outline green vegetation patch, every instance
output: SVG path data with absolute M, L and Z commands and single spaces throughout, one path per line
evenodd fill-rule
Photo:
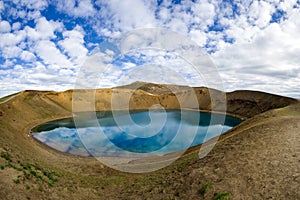
M 31 93 L 26 96 L 25 97 L 23 100 L 25 102 L 30 100 L 37 94 L 33 93 Z
M 216 195 L 215 194 L 214 200 L 230 200 L 230 193 L 228 192 L 222 192 L 224 193 L 220 193 Z
M 210 183 L 206 183 L 208 184 L 205 184 L 200 188 L 198 192 L 199 192 L 200 195 L 204 196 L 208 191 L 209 190 L 212 188 L 212 184 Z
M 9 154 L 2 152 L 0 155 L 0 157 L 5 159 L 6 161 L 11 162 L 12 161 L 9 155 Z
M 43 190 L 42 184 L 48 185 L 48 187 L 53 187 L 53 186 L 58 180 L 59 175 L 53 172 L 51 172 L 43 168 L 37 164 L 35 163 L 30 163 L 28 162 L 25 164 L 19 160 L 16 163 L 14 160 L 8 152 L 2 152 L 0 155 L 1 159 L 2 157 L 6 162 L 6 164 L 0 166 L 0 169 L 11 168 L 15 169 L 17 171 L 23 172 L 23 175 L 19 175 L 17 179 L 12 180 L 15 184 L 19 184 L 22 182 L 20 181 L 25 182 L 29 180 L 32 180 L 40 184 L 39 191 Z M 24 187 L 28 190 L 30 189 L 30 188 L 29 184 Z
M 184 168 L 185 169 L 188 165 L 189 167 L 190 162 L 194 160 L 198 159 L 198 155 L 196 154 L 191 154 L 187 156 L 182 158 L 182 159 L 176 161 L 175 164 L 175 168 L 180 172 L 182 172 Z

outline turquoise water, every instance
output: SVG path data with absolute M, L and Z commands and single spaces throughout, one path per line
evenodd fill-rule
M 227 131 L 242 122 L 234 117 L 195 111 L 189 111 L 171 110 L 169 111 L 147 111 L 131 113 L 130 114 L 120 111 L 112 113 L 110 112 L 101 112 L 97 113 L 97 118 L 82 117 L 80 120 L 71 118 L 48 122 L 40 125 L 33 129 L 33 137 L 45 144 L 59 151 L 71 154 L 86 156 L 120 156 L 124 157 L 152 155 L 155 154 L 164 154 L 183 149 L 200 144 Z

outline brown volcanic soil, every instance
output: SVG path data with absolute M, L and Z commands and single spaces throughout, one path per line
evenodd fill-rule
M 265 93 L 248 91 L 238 91 L 227 94 L 227 111 L 232 115 L 243 117 L 247 120 L 221 137 L 214 149 L 203 159 L 198 158 L 199 147 L 193 147 L 181 158 L 171 165 L 155 172 L 143 174 L 131 174 L 119 172 L 105 166 L 94 159 L 63 154 L 47 147 L 33 139 L 29 134 L 32 127 L 40 123 L 54 119 L 71 116 L 72 100 L 72 90 L 64 92 L 40 91 L 26 91 L 0 100 L 0 199 L 166 199 L 211 199 L 218 194 L 230 194 L 231 199 L 299 199 L 300 173 L 299 167 L 300 161 L 300 104 L 297 100 Z M 141 84 L 145 86 L 134 93 L 130 103 L 130 109 L 145 109 L 154 104 L 160 104 L 168 108 L 178 108 L 178 103 L 168 88 L 172 87 L 172 91 L 177 91 L 180 98 L 189 99 L 189 88 L 182 86 L 168 86 L 152 84 L 147 85 Z M 111 93 L 118 92 L 121 101 L 123 93 L 131 93 L 130 85 L 113 90 L 109 89 L 96 90 L 96 110 L 109 110 Z M 194 88 L 198 98 L 201 110 L 211 110 L 212 105 L 219 106 L 210 102 L 209 92 L 214 92 L 224 96 L 222 92 L 205 88 Z M 205 192 L 199 192 L 206 183 L 212 187 Z M 92 91 L 85 90 L 80 92 L 89 95 Z

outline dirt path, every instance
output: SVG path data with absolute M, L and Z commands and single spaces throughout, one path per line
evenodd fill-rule
M 1 102 L 0 100 L 0 104 L 1 104 L 5 103 L 13 99 L 19 95 L 21 94 L 19 93 L 17 94 L 12 96 L 7 99 L 6 99 L 3 101 Z

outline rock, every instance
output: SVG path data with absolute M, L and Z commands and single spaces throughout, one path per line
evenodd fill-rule
M 3 112 L 1 110 L 0 113 L 0 117 L 3 116 Z

